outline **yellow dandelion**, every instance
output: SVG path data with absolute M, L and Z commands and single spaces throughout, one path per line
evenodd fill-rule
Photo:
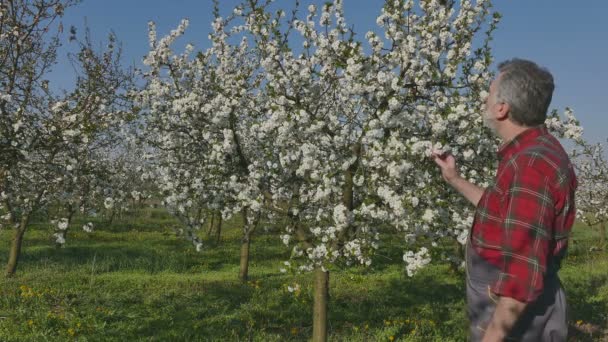
M 394 341 L 395 337 L 394 336 L 390 336 L 389 339 L 389 341 Z

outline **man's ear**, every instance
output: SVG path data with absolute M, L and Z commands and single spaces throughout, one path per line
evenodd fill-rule
M 507 103 L 502 102 L 504 103 L 498 103 L 497 105 L 498 107 L 496 113 L 495 111 L 496 120 L 501 121 L 508 119 L 510 111 L 510 105 Z

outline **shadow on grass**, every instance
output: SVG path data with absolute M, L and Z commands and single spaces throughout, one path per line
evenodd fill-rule
M 256 336 L 272 336 L 279 340 L 308 340 L 312 323 L 311 299 L 306 295 L 296 299 L 293 295 L 280 290 L 282 278 L 278 277 L 264 277 L 262 288 L 258 289 L 250 285 L 231 282 L 205 283 L 194 295 L 155 295 L 140 304 L 128 303 L 130 310 L 137 311 L 147 319 L 138 320 L 137 327 L 128 334 L 132 336 L 154 336 L 162 340 L 200 340 L 204 337 L 209 340 L 233 339 L 238 340 L 247 340 Z M 354 295 L 337 294 L 332 296 L 330 303 L 330 334 L 340 334 L 356 325 L 382 326 L 385 319 L 391 319 L 409 317 L 413 320 L 429 319 L 449 321 L 460 318 L 452 316 L 455 306 L 459 307 L 462 290 L 458 285 L 441 284 L 430 286 L 424 286 L 430 279 L 423 277 L 407 284 L 399 280 L 392 280 L 383 286 L 371 287 L 366 296 L 358 297 Z M 125 330 L 120 333 L 116 329 L 116 336 L 125 337 Z M 121 316 L 128 316 L 128 312 L 121 312 Z M 436 295 L 436 301 L 428 299 Z M 292 331 L 297 328 L 297 335 Z M 121 307 L 121 303 L 113 303 Z M 116 325 L 121 326 L 117 319 Z
M 25 239 L 19 262 L 18 271 L 52 267 L 59 270 L 72 271 L 85 268 L 89 274 L 93 268 L 95 273 L 122 271 L 140 271 L 148 273 L 171 272 L 197 272 L 229 270 L 239 266 L 240 238 L 226 238 L 218 244 L 206 243 L 202 252 L 197 252 L 191 243 L 171 233 L 139 233 L 131 232 L 118 234 L 103 232 L 88 234 L 80 232 L 71 233 L 68 238 L 68 242 L 63 248 L 56 248 L 54 242 L 45 236 L 44 232 L 32 231 Z M 277 238 L 268 234 L 253 235 L 250 257 L 250 271 L 255 272 L 256 267 L 275 268 L 278 273 L 282 261 L 288 260 L 289 250 L 279 243 Z M 11 241 L 6 241 L 0 248 L 0 263 L 6 262 Z
M 241 336 L 246 334 L 247 324 L 244 316 L 239 314 L 239 308 L 245 303 L 251 301 L 254 291 L 251 287 L 238 283 L 220 282 L 222 283 L 207 283 L 197 288 L 197 292 L 187 291 L 194 294 L 188 296 L 180 295 L 156 295 L 146 299 L 140 308 L 134 308 L 148 317 L 138 324 L 132 332 L 132 336 L 153 336 L 159 340 L 200 340 L 204 337 L 225 337 L 227 333 Z M 124 333 L 117 332 L 117 337 L 124 337 Z
M 39 267 L 42 260 L 46 265 L 50 264 L 62 269 L 71 270 L 82 268 L 93 269 L 95 273 L 122 271 L 143 271 L 149 273 L 156 273 L 165 271 L 176 272 L 189 272 L 200 265 L 200 261 L 189 254 L 172 252 L 162 249 L 159 242 L 154 244 L 160 248 L 146 247 L 126 247 L 121 245 L 77 246 L 71 246 L 57 249 L 52 247 L 31 248 L 23 252 L 20 261 L 20 266 L 24 268 L 34 268 Z
M 411 278 L 405 277 L 389 279 L 385 281 L 377 281 L 373 284 L 346 292 L 342 289 L 333 299 L 331 309 L 332 322 L 340 330 L 352 326 L 363 326 L 367 324 L 380 327 L 388 321 L 407 321 L 412 322 L 409 327 L 422 324 L 426 322 L 448 332 L 448 336 L 455 331 L 465 332 L 466 324 L 465 305 L 464 300 L 465 294 L 464 281 L 453 281 L 454 275 L 447 275 L 451 271 L 445 267 L 432 267 Z M 408 325 L 403 324 L 404 330 L 407 330 Z M 452 282 L 446 278 L 452 276 Z
M 582 325 L 589 324 L 597 327 L 601 330 L 608 330 L 608 307 L 607 303 L 608 295 L 608 274 L 597 274 L 599 275 L 588 276 L 584 278 L 576 278 L 570 277 L 563 282 L 567 297 L 570 311 L 569 315 L 575 325 L 577 321 Z
M 289 259 L 290 250 L 280 243 L 278 237 L 265 233 L 257 233 L 252 236 L 250 251 L 250 262 L 249 266 L 252 271 L 258 266 L 274 267 L 278 273 L 282 262 Z M 240 255 L 241 241 L 239 237 L 234 237 L 229 239 L 224 238 L 218 245 L 214 242 L 209 242 L 204 252 L 204 261 L 207 269 L 212 270 L 220 270 L 228 265 L 239 265 Z

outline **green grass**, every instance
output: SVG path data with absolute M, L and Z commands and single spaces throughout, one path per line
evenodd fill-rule
M 91 234 L 78 231 L 71 232 L 64 248 L 56 249 L 45 224 L 34 224 L 27 233 L 16 277 L 10 279 L 0 278 L 0 341 L 306 341 L 311 334 L 312 286 L 310 275 L 287 275 L 278 271 L 289 255 L 275 233 L 259 230 L 252 243 L 249 283 L 237 281 L 238 269 L 239 231 L 231 221 L 226 224 L 220 246 L 209 245 L 202 253 L 196 253 L 190 244 L 177 236 L 169 227 L 177 223 L 161 210 L 146 210 L 138 215 L 128 215 L 107 226 L 99 220 L 97 231 Z M 330 341 L 411 341 L 466 341 L 467 324 L 465 311 L 463 274 L 443 265 L 430 266 L 411 278 L 404 275 L 399 237 L 387 240 L 370 269 L 358 267 L 332 270 L 330 277 Z M 596 340 L 600 334 L 584 332 L 587 326 L 607 329 L 608 297 L 608 259 L 606 252 L 588 251 L 598 240 L 595 232 L 582 226 L 575 228 L 575 239 L 561 274 L 571 309 L 571 323 L 583 332 L 572 330 L 576 341 Z M 6 263 L 11 231 L 1 231 L 0 262 Z M 290 293 L 286 286 L 297 284 L 301 287 L 298 293 Z

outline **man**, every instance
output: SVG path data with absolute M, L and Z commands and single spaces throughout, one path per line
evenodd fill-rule
M 467 307 L 470 320 L 470 333 L 472 341 L 565 341 L 567 337 L 566 300 L 557 273 L 567 248 L 568 237 L 575 218 L 574 195 L 577 183 L 573 168 L 562 146 L 547 130 L 544 124 L 554 88 L 553 77 L 547 70 L 530 61 L 515 59 L 499 64 L 499 74 L 491 84 L 484 115 L 484 123 L 503 140 L 498 153 L 499 163 L 496 177 L 493 184 L 484 190 L 459 176 L 454 156 L 433 154 L 433 158 L 440 168 L 444 179 L 477 207 L 466 248 L 467 284 Z

